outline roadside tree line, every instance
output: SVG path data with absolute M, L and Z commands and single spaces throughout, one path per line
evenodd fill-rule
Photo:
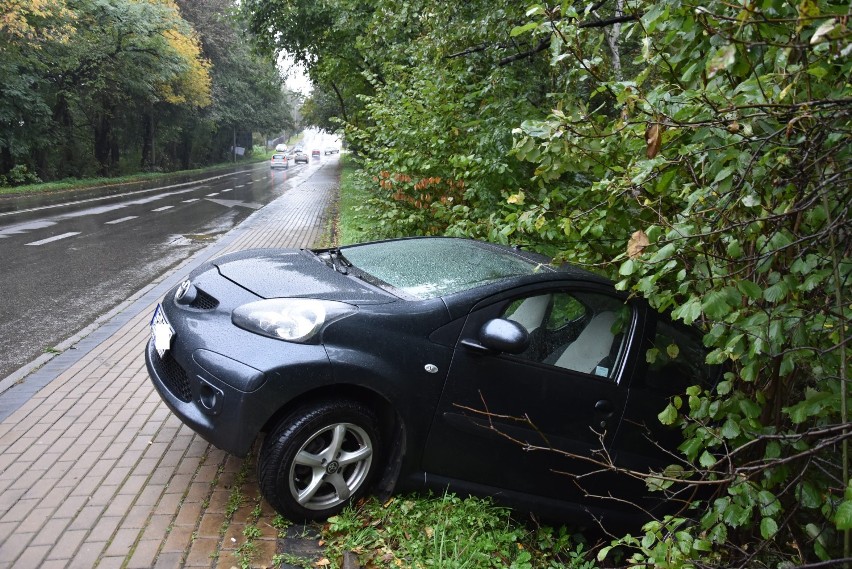
M 852 42 L 849 3 L 841 0 L 752 1 L 614 0 L 542 3 L 421 0 L 346 0 L 299 3 L 243 0 L 242 7 L 262 50 L 295 54 L 308 68 L 316 89 L 306 108 L 313 123 L 342 132 L 364 169 L 362 184 L 371 191 L 377 237 L 422 234 L 464 235 L 524 245 L 591 268 L 611 277 L 620 289 L 645 297 L 652 305 L 704 330 L 709 362 L 728 366 L 723 381 L 710 392 L 693 386 L 660 412 L 659 421 L 682 428 L 686 440 L 667 471 L 647 474 L 649 486 L 673 496 L 698 485 L 714 489 L 711 499 L 686 504 L 681 514 L 650 522 L 643 534 L 613 541 L 629 549 L 628 564 L 661 567 L 726 567 L 839 566 L 849 563 L 852 493 L 849 477 L 849 374 L 852 170 Z M 654 346 L 647 359 L 674 357 L 678 346 Z
M 234 144 L 252 149 L 252 132 L 276 133 L 294 127 L 290 108 L 294 103 L 282 91 L 282 79 L 271 58 L 262 58 L 253 53 L 232 0 L 8 0 L 0 12 L 0 181 L 6 185 L 97 175 L 106 176 L 144 171 L 167 171 L 195 167 L 226 159 Z

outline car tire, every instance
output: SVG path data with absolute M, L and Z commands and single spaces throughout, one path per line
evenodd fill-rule
M 292 520 L 322 520 L 335 514 L 365 494 L 380 462 L 381 445 L 378 419 L 369 408 L 357 402 L 345 400 L 328 400 L 303 407 L 283 419 L 265 438 L 258 459 L 258 480 L 262 495 L 279 513 Z

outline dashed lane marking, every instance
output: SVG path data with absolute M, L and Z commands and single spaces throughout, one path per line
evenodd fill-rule
M 35 246 L 44 244 L 59 240 L 78 235 L 81 233 L 79 232 L 69 232 L 49 238 L 29 243 L 25 244 L 28 245 Z
M 126 217 L 125 217 L 105 222 L 105 224 L 117 224 L 125 222 L 134 219 L 138 218 L 138 216 L 128 216 Z
M 165 206 L 158 208 L 157 208 L 150 211 L 157 212 L 158 212 L 170 209 L 174 207 L 175 206 Z
M 192 198 L 194 199 L 183 200 L 182 204 L 183 203 L 191 203 L 197 201 L 199 201 L 199 198 Z

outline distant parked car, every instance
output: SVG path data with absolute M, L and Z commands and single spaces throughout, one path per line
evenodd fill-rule
M 154 313 L 146 356 L 148 371 L 160 396 L 181 420 L 219 448 L 244 457 L 261 431 L 266 432 L 258 459 L 258 481 L 264 497 L 281 513 L 294 519 L 325 519 L 378 485 L 383 491 L 425 488 L 493 496 L 513 506 L 564 517 L 635 515 L 630 502 L 649 509 L 665 507 L 665 498 L 628 475 L 601 468 L 599 460 L 629 471 L 663 467 L 672 462 L 681 431 L 661 425 L 658 415 L 670 397 L 693 385 L 712 386 L 720 370 L 706 366 L 700 333 L 654 311 L 645 301 L 616 291 L 611 282 L 577 267 L 552 265 L 547 258 L 512 248 L 469 240 L 427 237 L 317 249 L 252 250 L 229 254 L 205 263 L 166 295 Z M 543 450 L 552 446 L 573 456 Z
M 287 169 L 289 165 L 289 161 L 287 155 L 283 153 L 276 153 L 271 156 L 270 162 L 270 168 L 280 168 Z
M 294 155 L 294 162 L 298 164 L 299 162 L 303 162 L 307 164 L 309 160 L 307 154 L 302 151 L 298 150 L 297 150 Z

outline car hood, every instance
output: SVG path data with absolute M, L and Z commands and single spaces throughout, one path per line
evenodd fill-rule
M 282 250 L 253 250 L 230 254 L 217 258 L 213 262 L 222 276 L 263 298 L 305 297 L 339 301 L 354 304 L 378 304 L 392 302 L 398 299 L 365 284 L 354 277 L 339 273 L 308 251 L 286 249 Z

